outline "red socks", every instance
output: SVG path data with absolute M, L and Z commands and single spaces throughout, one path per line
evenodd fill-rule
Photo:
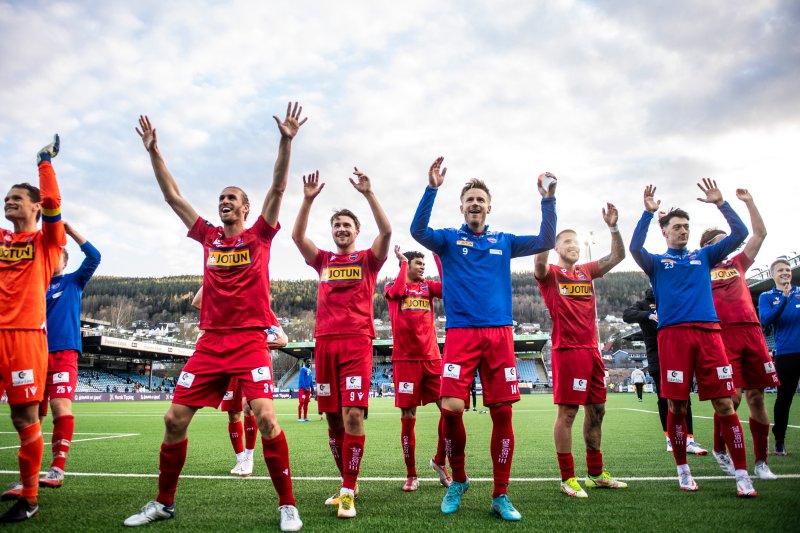
M 230 438 L 234 451 L 237 455 L 243 453 L 244 449 L 243 438 L 243 425 L 241 421 L 236 422 L 228 422 L 228 429 Z
M 603 456 L 601 450 L 594 450 L 586 449 L 586 457 L 587 471 L 588 475 L 593 476 L 598 476 L 602 474 L 603 468 Z
M 282 431 L 277 437 L 268 440 L 262 437 L 263 455 L 274 487 L 279 497 L 279 506 L 288 505 L 295 505 L 295 499 L 293 495 L 293 491 L 290 468 L 288 446 L 286 441 L 284 432 Z
M 719 420 L 719 415 L 715 412 L 713 416 L 713 449 L 715 452 L 722 453 L 726 450 L 725 446 L 725 442 L 723 438 Z
M 440 418 L 438 426 L 438 436 L 437 449 L 434 461 L 437 465 L 444 466 L 446 460 L 445 447 L 443 435 L 444 427 L 444 418 L 440 413 Z
M 186 460 L 188 443 L 188 438 L 180 442 L 172 444 L 168 444 L 162 443 L 161 448 L 159 466 L 158 491 L 157 501 L 166 506 L 171 506 L 174 502 L 174 498 L 177 487 L 179 477 Z
M 303 418 L 307 418 L 308 416 L 308 408 L 309 402 L 307 401 L 303 403 L 302 411 L 303 409 Z
M 251 450 L 255 449 L 257 434 L 258 430 L 257 427 L 256 418 L 254 415 L 244 416 L 244 424 L 245 446 L 246 450 Z
M 489 408 L 493 423 L 490 451 L 492 457 L 494 485 L 493 498 L 507 493 L 514 448 L 514 433 L 512 423 L 512 408 L 510 403 Z
M 64 415 L 53 419 L 54 428 L 52 438 L 52 450 L 53 460 L 51 466 L 64 471 L 66 459 L 74 432 L 74 415 Z
M 344 476 L 342 453 L 345 432 L 343 427 L 335 430 L 329 428 L 328 432 L 329 434 L 329 444 L 331 452 L 341 476 Z
M 465 482 L 467 478 L 464 465 L 465 461 L 465 454 L 466 434 L 463 422 L 463 412 L 455 412 L 445 409 L 441 410 L 443 421 L 443 434 L 446 454 L 449 460 L 452 471 L 452 479 L 457 482 Z
M 415 418 L 401 418 L 401 444 L 404 456 L 404 459 L 407 471 L 407 477 L 416 477 L 417 475 L 415 463 L 415 449 L 416 445 L 414 428 L 415 424 Z
M 354 490 L 360 469 L 361 459 L 362 461 L 365 439 L 365 435 L 357 436 L 345 433 L 342 446 L 343 456 L 343 488 Z
M 667 419 L 667 425 L 669 437 L 672 444 L 674 457 L 677 465 L 682 465 L 687 464 L 686 454 L 687 438 L 687 430 L 685 418 L 685 414 L 678 415 L 668 410 Z
M 557 452 L 557 457 L 562 481 L 565 481 L 571 478 L 575 477 L 574 460 L 572 453 L 561 453 Z
M 727 416 L 718 416 L 719 420 L 721 431 L 729 452 L 730 457 L 736 470 L 746 470 L 746 454 L 744 445 L 743 430 L 738 416 L 735 412 Z
M 751 417 L 749 419 L 749 423 L 753 441 L 753 447 L 756 462 L 762 461 L 767 462 L 769 433 L 770 428 L 769 424 L 762 424 Z
M 18 454 L 18 460 L 20 471 L 20 476 L 23 486 L 21 493 L 21 497 L 26 499 L 31 504 L 35 504 L 38 500 L 38 482 L 44 445 L 40 422 L 38 421 L 18 431 L 21 445 Z

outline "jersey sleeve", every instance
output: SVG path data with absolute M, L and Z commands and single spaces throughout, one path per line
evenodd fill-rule
M 427 281 L 431 295 L 436 298 L 442 299 L 443 297 L 442 282 L 432 281 Z
M 438 190 L 427 187 L 414 215 L 410 229 L 412 237 L 418 242 L 435 253 L 441 254 L 445 244 L 445 238 L 443 230 L 435 230 L 429 227 L 430 217 L 432 209 Z
M 654 265 L 653 255 L 648 252 L 644 247 L 645 242 L 649 226 L 653 218 L 653 213 L 648 211 L 644 211 L 635 229 L 629 246 L 629 250 L 635 261 L 649 277 L 653 273 Z
M 264 241 L 271 241 L 280 229 L 280 222 L 273 228 L 260 214 L 251 229 L 254 234 Z
M 366 253 L 367 259 L 369 263 L 370 270 L 377 276 L 377 274 L 385 263 L 388 258 L 388 256 L 382 260 L 377 257 L 373 252 L 371 248 L 367 248 Z
M 85 257 L 76 273 L 76 281 L 79 287 L 84 288 L 98 267 L 101 261 L 101 253 L 87 240 L 81 247 L 82 252 L 84 253 Z
M 320 273 L 323 265 L 324 258 L 328 252 L 319 248 L 317 254 L 313 262 L 308 264 L 317 271 L 318 275 Z
M 207 235 L 210 230 L 213 230 L 211 223 L 201 217 L 198 217 L 194 224 L 187 234 L 188 237 L 193 239 L 202 244 L 204 243 Z
M 541 201 L 542 218 L 538 235 L 512 236 L 511 249 L 511 257 L 520 257 L 533 255 L 553 248 L 555 244 L 556 226 L 557 220 L 555 206 L 555 197 L 544 197 Z
M 581 265 L 581 268 L 592 280 L 602 278 L 602 274 L 599 267 L 598 261 L 593 261 L 588 263 Z
M 750 267 L 754 264 L 754 260 L 749 258 L 744 252 L 739 252 L 733 259 L 734 266 L 744 275 Z
M 771 291 L 768 291 L 761 294 L 759 298 L 759 304 L 758 308 L 759 314 L 759 318 L 762 324 L 766 326 L 774 324 L 781 316 L 785 307 L 786 307 L 788 300 L 783 294 Z M 772 303 L 773 296 L 778 298 L 778 302 L 775 304 Z
M 701 249 L 706 255 L 710 264 L 715 265 L 721 261 L 739 247 L 744 241 L 748 234 L 747 228 L 728 202 L 724 202 L 719 208 L 729 225 L 731 230 L 730 234 L 718 242 L 714 244 Z
M 393 300 L 401 299 L 404 296 L 406 287 L 406 277 L 408 266 L 408 262 L 402 260 L 399 273 L 393 283 L 387 283 L 385 290 L 385 295 L 386 299 Z
M 55 256 L 56 252 L 60 254 L 60 250 L 66 246 L 66 234 L 61 217 L 61 198 L 55 172 L 50 162 L 44 161 L 38 165 L 41 200 L 42 228 L 45 247 Z

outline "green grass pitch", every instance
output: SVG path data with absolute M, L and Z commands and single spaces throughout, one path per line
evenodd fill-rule
M 735 480 L 723 477 L 712 456 L 688 458 L 701 491 L 687 494 L 679 490 L 672 455 L 666 452 L 652 393 L 640 404 L 632 393 L 609 395 L 603 433 L 603 450 L 607 470 L 630 483 L 628 490 L 590 490 L 588 500 L 570 499 L 560 493 L 552 432 L 555 413 L 551 395 L 530 395 L 514 406 L 516 441 L 510 497 L 523 516 L 521 523 L 506 523 L 488 514 L 492 488 L 489 449 L 491 422 L 489 415 L 471 411 L 465 414 L 467 433 L 467 472 L 474 480 L 458 514 L 443 517 L 438 509 L 444 491 L 426 464 L 435 450 L 438 413 L 434 407 L 419 408 L 416 428 L 418 473 L 423 480 L 417 493 L 401 492 L 405 470 L 399 443 L 400 417 L 390 398 L 372 400 L 366 427 L 367 436 L 356 519 L 348 521 L 336 519 L 336 508 L 323 506 L 324 499 L 338 490 L 337 473 L 328 449 L 326 424 L 318 419 L 315 402 L 311 402 L 312 422 L 296 422 L 296 401 L 276 400 L 276 409 L 289 443 L 296 499 L 306 531 L 473 531 L 494 530 L 535 531 L 796 531 L 800 528 L 800 412 L 794 407 L 787 436 L 788 457 L 770 457 L 771 468 L 781 478 L 776 481 L 753 481 L 760 495 L 751 501 L 735 498 Z M 164 402 L 75 404 L 76 431 L 67 465 L 67 477 L 61 489 L 40 489 L 40 516 L 14 527 L 20 531 L 121 531 L 123 520 L 155 496 L 159 446 L 163 433 Z M 176 498 L 176 518 L 144 527 L 146 531 L 278 531 L 277 501 L 257 445 L 254 477 L 242 479 L 228 475 L 235 462 L 227 432 L 227 414 L 205 408 L 197 413 L 189 432 L 189 453 Z M 17 437 L 8 419 L 8 405 L 0 406 L 0 483 L 15 480 Z M 711 447 L 711 405 L 694 400 L 696 440 Z M 585 476 L 584 448 L 580 431 L 583 416 L 579 414 L 574 433 L 573 449 L 578 477 Z M 753 465 L 749 427 L 744 424 L 750 471 Z M 49 443 L 52 421 L 48 416 L 44 425 L 45 441 Z M 45 446 L 44 470 L 49 466 L 50 446 Z M 748 421 L 747 407 L 741 406 L 740 419 Z M 775 395 L 767 395 L 770 413 Z

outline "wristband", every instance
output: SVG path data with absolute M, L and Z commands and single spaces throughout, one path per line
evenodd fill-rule
M 610 226 L 609 229 L 611 233 L 618 233 L 619 231 L 618 226 L 616 225 L 614 226 Z

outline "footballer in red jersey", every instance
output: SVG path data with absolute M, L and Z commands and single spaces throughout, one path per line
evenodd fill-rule
M 552 365 L 554 392 L 554 402 L 559 406 L 553 435 L 562 479 L 561 492 L 573 497 L 588 497 L 576 478 L 572 450 L 572 428 L 579 406 L 583 405 L 585 414 L 583 431 L 586 447 L 587 487 L 626 488 L 626 484 L 613 478 L 604 468 L 601 447 L 602 425 L 606 403 L 605 369 L 598 347 L 598 338 L 593 280 L 603 276 L 625 258 L 624 244 L 617 227 L 618 213 L 614 205 L 610 203 L 602 211 L 603 218 L 611 233 L 611 253 L 597 261 L 579 265 L 580 243 L 576 231 L 568 229 L 561 231 L 556 238 L 555 250 L 559 259 L 557 265 L 548 264 L 549 251 L 535 255 L 535 276 L 552 319 Z
M 249 199 L 243 190 L 233 186 L 224 188 L 219 196 L 218 211 L 223 226 L 217 227 L 199 216 L 188 200 L 183 197 L 158 148 L 156 131 L 146 116 L 141 116 L 137 130 L 150 157 L 155 175 L 165 200 L 189 230 L 188 236 L 202 244 L 204 253 L 203 297 L 200 312 L 200 327 L 205 332 L 199 339 L 194 353 L 181 372 L 171 405 L 165 416 L 166 433 L 161 447 L 157 498 L 123 522 L 128 526 L 138 526 L 175 516 L 174 498 L 179 477 L 186 459 L 188 427 L 198 408 L 219 406 L 232 376 L 238 379 L 255 415 L 262 437 L 264 460 L 279 498 L 280 530 L 298 530 L 303 526 L 294 503 L 288 449 L 284 433 L 279 427 L 272 400 L 272 371 L 266 329 L 271 326 L 272 315 L 269 302 L 269 262 L 271 242 L 280 227 L 278 218 L 283 195 L 287 185 L 292 141 L 306 119 L 300 119 L 302 108 L 290 102 L 284 120 L 274 117 L 280 133 L 279 147 L 271 184 L 258 217 L 252 227 L 245 229 L 245 221 L 250 211 Z
M 414 428 L 417 406 L 435 402 L 441 411 L 440 393 L 442 365 L 434 321 L 434 298 L 442 298 L 442 283 L 424 279 L 424 254 L 412 251 L 401 253 L 398 245 L 393 249 L 400 263 L 400 270 L 395 281 L 387 283 L 384 293 L 390 314 L 393 340 L 392 361 L 395 392 L 395 406 L 401 408 L 401 444 L 407 471 L 407 479 L 402 490 L 409 492 L 418 489 L 415 457 L 416 441 Z M 451 480 L 445 465 L 445 448 L 442 433 L 443 420 L 440 415 L 438 431 L 437 451 L 429 464 L 439 477 L 443 486 L 448 487 Z M 436 256 L 437 265 L 441 277 L 441 266 Z
M 732 370 L 736 394 L 732 397 L 734 409 L 738 409 L 742 396 L 742 390 L 746 388 L 746 399 L 750 413 L 749 425 L 752 436 L 756 463 L 755 474 L 758 478 L 768 480 L 777 479 L 767 464 L 770 421 L 764 399 L 764 388 L 779 386 L 779 380 L 761 328 L 745 278 L 746 271 L 751 267 L 766 236 L 766 227 L 750 193 L 745 189 L 737 189 L 736 194 L 738 199 L 744 202 L 750 215 L 753 233 L 741 253 L 714 266 L 711 271 L 712 294 L 715 308 L 722 330 L 722 338 Z M 729 475 L 735 474 L 733 464 L 727 452 L 720 425 L 719 417 L 715 412 L 714 421 L 714 456 L 725 473 Z M 713 228 L 705 231 L 700 238 L 701 247 L 709 246 L 723 239 L 728 234 L 722 230 Z
M 337 251 L 323 251 L 305 234 L 312 203 L 324 187 L 317 172 L 303 177 L 304 197 L 291 235 L 306 262 L 319 274 L 315 338 L 317 398 L 320 411 L 326 413 L 331 451 L 343 480 L 339 494 L 328 499 L 325 504 L 338 505 L 339 518 L 356 517 L 354 502 L 357 480 L 364 448 L 364 417 L 368 402 L 372 361 L 372 340 L 375 336 L 373 318 L 373 296 L 378 272 L 387 258 L 391 234 L 391 225 L 372 189 L 370 178 L 356 168 L 349 183 L 367 200 L 378 228 L 378 235 L 369 249 L 357 251 L 355 241 L 360 231 L 360 223 L 355 214 L 346 209 L 336 211 L 330 219 L 332 237 Z

